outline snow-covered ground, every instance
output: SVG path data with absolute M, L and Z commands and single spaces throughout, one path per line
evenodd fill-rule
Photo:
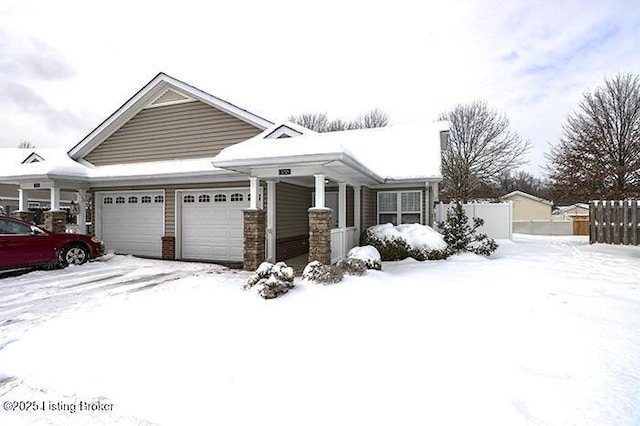
M 640 425 L 640 248 L 588 244 L 582 237 L 535 237 L 516 235 L 513 242 L 504 242 L 490 259 L 464 254 L 445 261 L 384 263 L 384 271 L 369 271 L 365 277 L 348 277 L 338 285 L 322 286 L 296 281 L 296 287 L 280 299 L 264 300 L 251 291 L 241 289 L 249 274 L 213 265 L 155 261 L 118 256 L 83 266 L 0 279 L 0 402 L 9 404 L 10 411 L 0 409 L 0 424 L 121 424 L 318 425 L 533 424 Z

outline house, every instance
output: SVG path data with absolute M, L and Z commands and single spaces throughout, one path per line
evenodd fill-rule
M 16 148 L 0 147 L 0 174 L 20 164 L 26 164 L 44 161 L 55 161 L 63 156 L 66 156 L 66 149 L 58 148 Z M 9 214 L 20 209 L 18 193 L 19 185 L 11 184 L 0 184 L 0 211 Z M 31 192 L 28 204 L 22 208 L 34 213 L 34 219 L 41 215 L 39 213 L 50 208 L 49 203 L 50 202 L 49 191 L 40 189 L 35 189 Z M 75 194 L 70 192 L 62 192 L 61 197 L 61 206 L 68 207 L 75 199 Z
M 319 134 L 291 123 L 275 123 L 161 72 L 57 161 L 23 164 L 0 172 L 0 183 L 18 184 L 21 209 L 13 214 L 21 216 L 35 189 L 47 188 L 50 192 L 49 224 L 57 223 L 60 194 L 67 191 L 76 192 L 79 208 L 79 229 L 83 231 L 88 209 L 93 232 L 104 240 L 107 248 L 117 252 L 157 258 L 242 263 L 246 269 L 255 269 L 263 260 L 277 261 L 308 253 L 310 259 L 328 263 L 342 256 L 358 242 L 360 232 L 368 226 L 385 222 L 431 224 L 440 180 L 440 146 L 447 134 L 446 122 Z
M 563 206 L 556 209 L 553 213 L 554 217 L 562 218 L 564 220 L 588 220 L 590 214 L 589 209 L 589 204 L 583 203 L 578 203 L 567 206 Z
M 521 191 L 514 191 L 500 197 L 501 200 L 510 201 L 513 203 L 513 221 L 547 221 L 551 219 L 551 214 L 552 202 L 543 199 Z

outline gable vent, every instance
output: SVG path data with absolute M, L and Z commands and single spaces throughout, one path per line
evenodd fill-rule
M 151 102 L 151 106 L 157 106 L 165 104 L 180 102 L 188 101 L 192 99 L 187 97 L 172 90 L 167 90 L 166 92 L 152 103 Z

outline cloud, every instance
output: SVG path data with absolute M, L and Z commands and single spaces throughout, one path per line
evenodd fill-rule
M 74 69 L 61 52 L 40 39 L 31 37 L 27 38 L 13 36 L 0 28 L 0 72 L 6 78 L 35 78 L 50 81 L 71 78 L 75 73 Z
M 4 95 L 4 98 L 10 101 L 25 113 L 33 116 L 37 116 L 50 128 L 54 130 L 67 128 L 68 129 L 84 129 L 87 124 L 86 118 L 67 110 L 59 110 L 55 108 L 44 98 L 31 88 L 23 84 L 15 82 L 8 82 L 0 87 L 0 95 Z

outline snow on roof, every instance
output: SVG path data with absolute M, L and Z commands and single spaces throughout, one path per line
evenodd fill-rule
M 266 164 L 272 164 L 279 159 L 290 162 L 297 160 L 302 162 L 307 161 L 311 162 L 317 157 L 333 155 L 338 159 L 347 156 L 375 174 L 385 179 L 406 179 L 441 178 L 440 161 L 440 132 L 447 129 L 442 122 L 428 124 L 400 125 L 380 128 L 321 133 L 312 132 L 294 138 L 274 139 L 265 139 L 266 135 L 272 132 L 272 128 L 248 140 L 226 148 L 214 159 L 214 164 L 219 167 L 230 167 L 234 165 L 255 166 Z
M 0 170 L 6 170 L 6 168 L 22 163 L 34 150 L 33 149 L 19 148 L 6 148 L 2 147 L 4 148 L 0 148 Z
M 500 197 L 501 199 L 510 198 L 517 195 L 523 196 L 523 197 L 549 205 L 552 205 L 553 203 L 549 201 L 535 196 L 522 191 L 516 190 L 504 195 Z
M 119 164 L 96 167 L 89 167 L 72 160 L 65 152 L 65 157 L 60 157 L 52 161 L 45 161 L 26 164 L 19 164 L 5 170 L 1 174 L 4 180 L 14 178 L 37 177 L 63 177 L 74 178 L 85 181 L 104 181 L 127 178 L 156 177 L 163 177 L 177 174 L 184 176 L 208 173 L 213 174 L 230 173 L 226 170 L 217 168 L 212 166 L 212 158 L 204 158 L 180 160 L 173 160 L 141 163 Z

